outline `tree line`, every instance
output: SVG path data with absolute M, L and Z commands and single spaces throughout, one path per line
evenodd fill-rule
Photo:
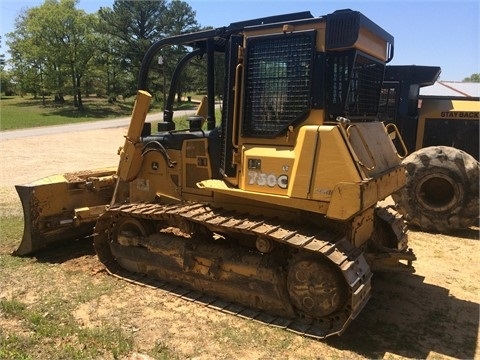
M 24 10 L 16 19 L 14 31 L 6 35 L 6 43 L 9 47 L 10 59 L 6 61 L 4 55 L 0 56 L 1 91 L 7 95 L 23 95 L 28 93 L 44 99 L 48 95 L 53 96 L 56 102 L 63 102 L 65 95 L 72 95 L 75 108 L 83 109 L 82 97 L 92 95 L 108 97 L 112 102 L 120 96 L 125 98 L 134 95 L 136 91 L 136 79 L 141 62 L 146 51 L 153 43 L 165 37 L 202 30 L 195 17 L 195 12 L 186 2 L 179 0 L 153 0 L 143 1 L 114 0 L 112 7 L 101 7 L 94 15 L 77 8 L 78 0 L 46 0 L 42 5 Z M 162 50 L 163 64 L 153 64 L 156 68 L 151 83 L 152 91 L 160 102 L 165 92 L 165 77 L 170 74 L 177 61 L 187 50 L 182 47 L 174 47 Z M 178 94 L 180 98 L 182 90 L 198 90 L 203 86 L 202 63 L 199 59 L 183 76 Z M 480 74 L 474 74 L 463 81 L 480 82 Z
M 2 91 L 6 94 L 32 94 L 37 97 L 53 96 L 56 102 L 63 102 L 65 95 L 72 95 L 75 107 L 83 109 L 82 97 L 91 95 L 106 96 L 113 101 L 119 96 L 127 97 L 136 93 L 136 79 L 143 56 L 151 44 L 165 37 L 201 30 L 195 18 L 195 13 L 187 3 L 179 0 L 168 1 L 164 0 L 135 1 L 115 0 L 112 7 L 102 7 L 94 15 L 77 8 L 78 0 L 46 0 L 42 5 L 25 10 L 15 19 L 15 30 L 6 35 L 10 56 L 8 71 L 2 57 Z M 152 81 L 153 90 L 164 92 L 164 82 L 159 79 L 175 66 L 176 60 L 186 49 L 178 47 L 171 49 L 162 50 L 163 65 L 157 64 L 158 81 Z M 192 78 L 184 79 L 184 83 L 194 87 L 198 76 L 194 67 L 186 76 Z

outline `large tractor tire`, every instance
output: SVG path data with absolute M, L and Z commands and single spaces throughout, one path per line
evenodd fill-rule
M 466 228 L 478 223 L 479 213 L 479 172 L 480 164 L 471 156 L 463 151 L 451 147 L 441 146 L 434 146 L 421 149 L 411 154 L 403 160 L 406 170 L 406 185 L 392 196 L 397 205 L 397 209 L 404 217 L 409 225 L 419 228 L 424 231 L 446 233 L 459 229 Z

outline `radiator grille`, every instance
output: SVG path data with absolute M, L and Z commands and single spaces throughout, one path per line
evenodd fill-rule
M 310 108 L 312 69 L 314 49 L 314 34 L 310 33 L 283 34 L 273 37 L 250 39 L 247 50 L 246 79 L 245 99 L 246 103 L 243 125 L 243 136 L 274 137 L 283 131 L 291 124 L 307 112 Z

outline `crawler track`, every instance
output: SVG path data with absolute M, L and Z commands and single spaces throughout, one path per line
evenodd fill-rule
M 243 214 L 198 204 L 185 204 L 171 205 L 134 203 L 112 208 L 100 217 L 95 228 L 95 247 L 98 255 L 110 274 L 134 283 L 165 290 L 180 297 L 242 317 L 250 318 L 263 323 L 282 328 L 314 338 L 323 338 L 335 334 L 341 334 L 362 309 L 370 297 L 370 283 L 372 274 L 362 252 L 349 243 L 341 234 L 336 234 L 328 230 L 307 226 L 295 229 L 292 224 L 264 217 L 252 219 Z M 234 233 L 243 236 L 260 236 L 284 247 L 307 258 L 320 259 L 341 274 L 343 285 L 346 289 L 345 299 L 340 308 L 333 313 L 325 316 L 307 316 L 301 311 L 294 310 L 294 316 L 288 311 L 290 304 L 283 315 L 281 310 L 271 312 L 257 309 L 254 303 L 240 304 L 234 301 L 227 301 L 217 296 L 210 296 L 208 286 L 191 289 L 185 287 L 185 283 L 198 283 L 194 280 L 186 280 L 180 285 L 167 275 L 160 279 L 153 279 L 145 275 L 149 270 L 149 265 L 145 265 L 142 256 L 146 259 L 155 259 L 157 251 L 155 243 L 162 242 L 162 237 L 158 235 L 132 237 L 126 247 L 117 243 L 117 225 L 122 219 L 128 219 L 133 222 L 140 221 L 150 224 L 182 224 L 188 228 L 194 229 L 196 224 L 213 232 L 220 233 Z M 118 260 L 118 247 L 124 254 L 129 253 L 129 260 Z M 188 243 L 196 237 L 195 232 L 192 239 L 187 238 L 181 241 Z M 218 265 L 212 261 L 210 268 Z M 284 278 L 278 282 L 287 283 Z M 203 244 L 207 240 L 197 240 Z M 285 301 L 280 295 L 280 302 Z M 258 257 L 264 256 L 256 252 Z M 189 267 L 183 263 L 184 268 Z

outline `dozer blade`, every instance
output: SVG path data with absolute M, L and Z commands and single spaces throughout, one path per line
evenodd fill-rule
M 105 211 L 105 206 L 110 202 L 114 188 L 116 167 L 102 169 L 53 175 L 28 184 L 15 186 L 23 207 L 24 219 L 24 231 L 21 243 L 14 253 L 16 255 L 28 255 L 57 242 L 82 238 L 91 235 L 97 218 Z

